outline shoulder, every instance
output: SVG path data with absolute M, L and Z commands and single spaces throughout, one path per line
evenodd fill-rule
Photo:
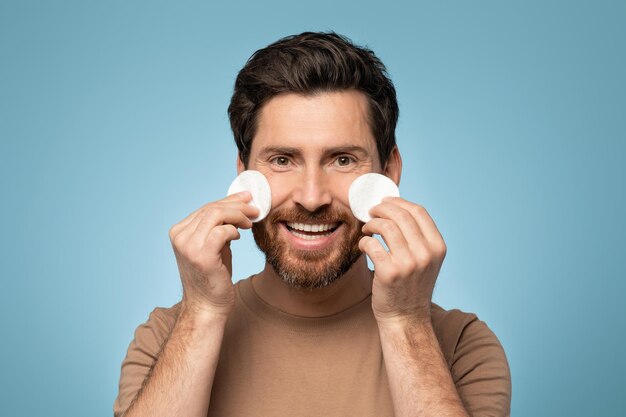
M 123 414 L 137 394 L 155 362 L 177 319 L 180 303 L 167 307 L 157 307 L 152 310 L 146 321 L 136 328 L 133 339 L 128 347 L 126 355 L 121 365 L 118 395 L 114 402 L 114 416 L 117 417 Z
M 134 334 L 134 338 L 129 348 L 129 353 L 131 354 L 138 350 L 151 359 L 155 359 L 163 343 L 169 336 L 176 322 L 180 307 L 180 302 L 170 307 L 155 307 L 149 314 L 147 320 L 136 327 Z
M 181 301 L 169 307 L 155 307 L 148 317 L 146 324 L 150 324 L 154 327 L 160 330 L 169 332 L 174 326 L 177 320 L 180 311 Z
M 458 309 L 447 310 L 432 302 L 431 312 L 431 316 L 433 327 L 441 348 L 448 363 L 450 365 L 459 342 L 464 331 L 470 324 L 478 320 L 476 314 L 462 311 Z
M 464 312 L 458 309 L 446 310 L 434 303 L 431 312 L 433 326 L 446 360 L 450 369 L 451 375 L 464 403 L 468 409 L 472 410 L 473 415 L 489 415 L 508 416 L 510 411 L 511 389 L 511 380 L 509 364 L 503 348 L 497 337 L 484 321 L 480 320 L 476 314 Z
M 155 361 L 163 345 L 169 336 L 176 322 L 180 306 L 180 302 L 170 307 L 156 307 L 150 312 L 146 321 L 138 325 L 134 332 L 134 337 L 129 346 L 125 362 L 138 363 L 148 367 Z
M 455 309 L 447 310 L 434 303 L 433 302 L 431 310 L 431 316 L 434 330 L 446 359 L 451 366 L 462 356 L 465 356 L 476 350 L 483 351 L 487 348 L 503 350 L 501 345 L 497 337 L 484 321 L 480 320 L 476 314 Z

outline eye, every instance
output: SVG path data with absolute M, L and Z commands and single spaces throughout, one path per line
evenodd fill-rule
M 355 159 L 351 157 L 346 155 L 341 155 L 343 156 L 338 156 L 335 161 L 338 166 L 348 166 L 352 163 L 355 162 Z
M 289 164 L 289 160 L 287 157 L 283 156 L 278 156 L 271 159 L 272 164 L 273 163 L 280 166 L 286 166 Z

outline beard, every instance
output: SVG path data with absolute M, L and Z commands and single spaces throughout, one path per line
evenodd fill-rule
M 274 210 L 263 221 L 253 224 L 252 230 L 255 241 L 260 250 L 265 254 L 267 262 L 284 282 L 294 288 L 311 290 L 328 286 L 345 274 L 362 254 L 358 247 L 359 240 L 365 235 L 361 232 L 362 223 L 352 216 L 350 212 L 336 208 L 326 207 L 315 212 L 310 212 L 299 206 L 292 208 L 286 208 Z M 337 237 L 331 244 L 321 250 L 305 250 L 291 248 L 285 240 L 279 238 L 279 228 L 284 227 L 281 222 L 287 222 L 327 224 L 341 222 L 340 226 L 342 235 Z

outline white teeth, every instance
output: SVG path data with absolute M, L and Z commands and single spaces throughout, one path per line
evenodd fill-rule
M 296 232 L 297 231 L 293 230 L 290 232 L 297 237 L 302 239 L 309 240 L 314 240 L 326 237 L 331 235 L 333 233 L 327 233 L 320 235 L 308 235 Z
M 287 226 L 292 229 L 301 231 L 310 232 L 323 232 L 337 227 L 339 223 L 327 224 L 314 224 L 292 223 L 287 223 Z

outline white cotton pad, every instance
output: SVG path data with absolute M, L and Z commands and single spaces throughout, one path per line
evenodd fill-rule
M 366 223 L 372 219 L 368 212 L 373 207 L 381 203 L 383 198 L 388 197 L 399 197 L 399 190 L 396 184 L 389 178 L 383 175 L 375 173 L 369 173 L 357 177 L 350 186 L 348 194 L 350 207 L 354 216 L 362 222 Z
M 259 216 L 251 220 L 254 222 L 258 222 L 264 219 L 270 211 L 271 205 L 271 192 L 269 183 L 266 178 L 261 172 L 252 170 L 245 170 L 234 179 L 229 188 L 227 194 L 228 195 L 247 190 L 252 194 L 252 199 L 249 204 L 258 208 L 260 212 Z

